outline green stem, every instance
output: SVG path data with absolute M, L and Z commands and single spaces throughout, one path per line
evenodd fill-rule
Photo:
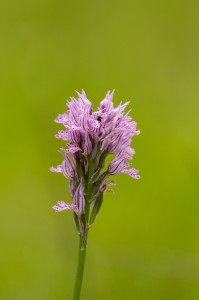
M 89 161 L 89 164 L 88 175 L 84 177 L 84 173 L 82 171 L 83 182 L 85 190 L 85 214 L 81 216 L 80 227 L 82 223 L 82 227 L 80 235 L 79 247 L 78 262 L 76 276 L 75 284 L 74 289 L 73 300 L 79 300 L 80 298 L 82 284 L 83 278 L 85 261 L 86 253 L 87 242 L 88 230 L 88 224 L 90 208 L 90 198 L 91 190 L 90 179 L 92 172 L 92 161 L 90 156 L 88 157 Z
M 82 284 L 84 269 L 86 253 L 86 246 L 84 246 L 84 242 L 83 244 L 81 233 L 80 236 L 79 247 L 78 262 L 76 276 L 75 284 L 74 289 L 73 300 L 79 300 L 80 298 Z

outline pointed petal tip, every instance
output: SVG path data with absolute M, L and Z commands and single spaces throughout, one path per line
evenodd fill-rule
M 56 212 L 60 212 L 61 211 L 59 207 L 55 205 L 51 208 Z
M 49 172 L 56 172 L 56 167 L 55 169 L 52 165 L 52 168 L 51 166 L 49 170 L 51 171 Z
M 79 97 L 83 96 L 86 97 L 86 94 L 83 88 L 81 91 L 81 93 L 76 90 L 75 91 Z

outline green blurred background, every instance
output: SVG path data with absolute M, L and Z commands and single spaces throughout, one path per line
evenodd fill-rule
M 62 160 L 56 149 L 64 145 L 53 136 L 61 127 L 52 122 L 58 114 L 64 112 L 66 99 L 84 88 L 95 107 L 109 89 L 115 88 L 115 103 L 131 100 L 132 115 L 141 130 L 141 135 L 133 140 L 135 149 L 134 167 L 140 169 L 141 181 L 133 181 L 130 177 L 123 175 L 116 177 L 115 195 L 106 194 L 104 204 L 98 219 L 90 232 L 82 299 L 87 300 L 131 299 L 138 300 L 199 300 L 199 205 L 198 201 L 199 195 L 199 141 L 198 137 L 199 121 L 199 2 L 195 0 L 139 1 L 110 1 L 0 0 L 0 68 L 1 134 L 0 229 L 1 244 L 0 249 L 0 300 L 58 300 L 71 299 L 76 268 L 78 237 L 73 227 L 72 213 L 55 214 L 51 208 L 58 200 L 69 200 L 65 178 L 49 173 L 49 167 L 57 164 Z

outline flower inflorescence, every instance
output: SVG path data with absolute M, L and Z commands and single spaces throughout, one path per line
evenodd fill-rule
M 111 180 L 107 180 L 110 175 L 115 176 L 122 173 L 130 176 L 135 179 L 139 179 L 138 170 L 130 167 L 130 162 L 135 152 L 131 147 L 132 137 L 140 133 L 136 128 L 137 123 L 129 116 L 129 113 L 125 114 L 124 111 L 129 102 L 122 104 L 115 108 L 112 101 L 114 93 L 109 91 L 101 102 L 98 111 L 93 111 L 92 104 L 88 99 L 84 91 L 81 93 L 77 92 L 78 98 L 70 97 L 71 101 L 67 103 L 67 112 L 63 114 L 58 115 L 55 122 L 63 125 L 65 129 L 58 132 L 54 137 L 67 141 L 66 148 L 61 148 L 60 151 L 64 157 L 62 164 L 57 166 L 57 168 L 51 167 L 52 172 L 62 173 L 64 177 L 69 178 L 69 191 L 73 200 L 72 204 L 67 204 L 63 201 L 60 201 L 52 208 L 56 211 L 73 210 L 76 227 L 84 239 L 89 226 L 94 222 L 101 206 L 103 199 L 103 195 L 108 185 L 115 185 Z M 105 161 L 109 153 L 115 155 L 115 157 L 104 172 Z

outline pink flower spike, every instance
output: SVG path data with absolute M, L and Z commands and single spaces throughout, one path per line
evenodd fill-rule
M 68 186 L 69 192 L 72 199 L 70 204 L 60 201 L 52 208 L 58 212 L 65 210 L 73 210 L 75 226 L 77 230 L 81 235 L 84 248 L 86 246 L 87 232 L 88 227 L 94 222 L 103 202 L 103 196 L 106 191 L 110 191 L 107 187 L 115 185 L 109 178 L 109 176 L 116 176 L 122 174 L 126 174 L 130 176 L 134 179 L 140 179 L 140 175 L 138 175 L 138 170 L 132 168 L 131 163 L 135 150 L 131 147 L 133 138 L 141 132 L 137 128 L 137 124 L 130 115 L 129 110 L 126 114 L 125 110 L 130 102 L 122 103 L 121 101 L 118 106 L 114 107 L 113 98 L 114 92 L 109 91 L 99 105 L 96 112 L 83 89 L 81 92 L 77 92 L 77 98 L 71 96 L 67 102 L 65 113 L 59 114 L 55 121 L 62 125 L 62 129 L 54 137 L 61 139 L 65 142 L 60 150 L 62 157 L 62 163 L 56 167 L 50 167 L 50 172 L 61 173 L 69 181 Z

